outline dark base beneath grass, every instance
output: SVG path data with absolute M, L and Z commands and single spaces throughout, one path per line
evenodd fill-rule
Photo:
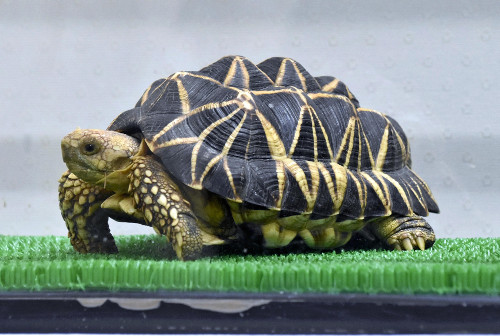
M 192 334 L 385 334 L 482 333 L 491 334 L 500 332 L 500 301 L 494 297 L 419 295 L 384 295 L 344 294 L 328 295 L 308 294 L 212 293 L 189 292 L 139 293 L 92 294 L 88 292 L 76 294 L 38 293 L 28 295 L 19 293 L 8 298 L 0 294 L 0 332 L 19 333 L 77 333 Z M 143 298 L 144 294 L 149 297 L 164 298 L 153 307 L 147 307 L 153 301 Z M 110 298 L 92 306 L 92 296 L 99 298 Z M 86 298 L 77 300 L 79 294 Z
M 0 292 L 35 291 L 144 291 L 148 292 L 171 291 L 292 293 L 435 294 L 463 294 L 496 295 L 500 293 L 500 238 L 454 239 L 440 239 L 430 250 L 406 252 L 388 251 L 379 248 L 364 250 L 356 249 L 351 245 L 337 251 L 325 252 L 310 251 L 298 243 L 282 250 L 262 250 L 248 246 L 208 248 L 206 253 L 212 255 L 197 261 L 183 262 L 175 260 L 174 253 L 162 237 L 154 236 L 118 236 L 116 240 L 120 253 L 114 255 L 80 254 L 74 251 L 65 237 L 0 236 Z

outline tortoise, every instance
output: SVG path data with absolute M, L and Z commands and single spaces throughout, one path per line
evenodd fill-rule
M 202 257 L 203 246 L 229 243 L 237 239 L 240 225 L 249 225 L 259 231 L 267 248 L 285 247 L 298 236 L 313 249 L 330 250 L 345 245 L 353 234 L 362 230 L 369 232 L 388 248 L 399 250 L 427 249 L 433 245 L 435 234 L 424 218 L 430 212 L 439 213 L 438 206 L 427 184 L 411 170 L 410 146 L 401 126 L 388 115 L 363 107 L 343 82 L 332 76 L 313 77 L 301 64 L 289 58 L 275 57 L 256 65 L 243 56 L 227 56 L 198 71 L 181 71 L 154 82 L 144 93 L 134 108 L 120 114 L 106 130 L 76 130 L 63 138 L 61 146 L 64 160 L 68 168 L 59 181 L 60 208 L 74 249 L 80 252 L 115 253 L 117 249 L 108 225 L 108 218 L 145 224 L 166 237 L 181 261 Z

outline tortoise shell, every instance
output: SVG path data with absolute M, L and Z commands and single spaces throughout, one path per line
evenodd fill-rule
M 243 202 L 250 206 L 278 210 L 285 214 L 309 214 L 319 218 L 337 215 L 347 219 L 359 219 L 397 214 L 426 216 L 429 212 L 439 212 L 438 207 L 427 184 L 411 170 L 410 146 L 399 123 L 383 113 L 360 107 L 358 101 L 344 83 L 333 77 L 313 77 L 297 62 L 289 58 L 271 58 L 257 65 L 240 56 L 228 56 L 198 71 L 182 71 L 155 82 L 146 90 L 134 109 L 124 112 L 114 120 L 109 129 L 143 137 L 151 150 L 162 162 L 166 171 L 179 182 L 196 189 L 204 189 L 236 202 Z

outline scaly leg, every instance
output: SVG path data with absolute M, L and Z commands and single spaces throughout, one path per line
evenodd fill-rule
M 397 250 L 413 250 L 416 246 L 421 250 L 431 247 L 434 243 L 435 239 L 435 235 L 433 230 L 427 222 L 421 216 L 391 216 L 378 219 L 370 224 L 375 235 L 383 242 Z
M 87 183 L 80 179 L 75 175 L 68 171 L 64 173 L 59 181 L 59 201 L 61 213 L 69 232 L 68 235 L 71 243 L 75 250 L 81 253 L 114 253 L 118 252 L 114 239 L 110 232 L 108 222 L 108 217 L 105 210 L 101 208 L 101 203 L 113 193 L 101 188 Z
M 306 243 L 310 248 L 321 249 L 333 249 L 344 245 L 348 242 L 352 235 L 352 232 L 343 232 L 331 227 L 330 228 L 320 229 L 306 230 L 302 230 L 299 234 Z
M 152 226 L 157 233 L 165 235 L 173 247 L 179 259 L 184 260 L 188 260 L 200 258 L 203 245 L 202 233 L 198 225 L 196 216 L 193 214 L 188 201 L 184 199 L 178 187 L 164 171 L 163 166 L 153 158 L 148 156 L 143 157 L 141 156 L 134 159 L 130 175 L 130 181 L 129 193 L 133 194 L 135 206 L 142 213 L 147 224 Z
M 262 225 L 261 228 L 264 239 L 264 243 L 266 247 L 271 248 L 275 248 L 287 246 L 295 237 L 298 232 L 286 229 L 282 226 L 276 221 L 272 221 L 272 222 Z

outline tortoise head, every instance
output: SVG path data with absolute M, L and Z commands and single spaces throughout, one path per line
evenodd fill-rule
M 127 184 L 126 174 L 115 174 L 124 171 L 132 164 L 132 157 L 139 152 L 140 144 L 138 140 L 130 136 L 118 132 L 101 130 L 87 129 L 77 129 L 63 138 L 61 144 L 63 159 L 69 170 L 82 180 L 94 184 L 103 184 L 106 189 L 106 180 L 108 176 L 114 176 L 115 180 L 118 176 L 118 184 Z M 111 190 L 115 189 L 110 184 Z

